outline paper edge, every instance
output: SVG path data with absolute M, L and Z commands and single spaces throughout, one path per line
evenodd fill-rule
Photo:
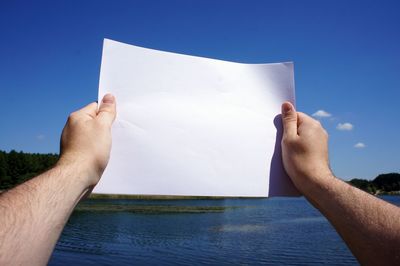
M 293 66 L 295 62 L 291 61 L 280 62 L 266 63 L 245 63 L 228 60 L 223 60 L 221 59 L 204 56 L 200 56 L 187 54 L 178 52 L 174 52 L 163 50 L 144 47 L 139 45 L 125 43 L 107 38 L 103 38 L 103 53 L 104 51 L 104 47 L 107 42 L 114 43 L 124 46 L 131 46 L 142 49 L 147 50 L 151 50 L 152 52 L 156 52 L 160 53 L 169 54 L 176 56 L 176 55 L 180 56 L 189 57 L 201 60 L 210 60 L 222 62 L 226 63 L 230 63 L 242 65 L 280 65 L 282 64 L 287 65 L 289 64 Z

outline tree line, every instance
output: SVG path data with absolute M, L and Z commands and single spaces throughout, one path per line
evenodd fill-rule
M 0 150 L 0 190 L 4 190 L 9 189 L 33 177 L 42 173 L 55 165 L 58 160 L 59 156 L 60 155 L 51 153 L 47 154 L 30 153 L 18 152 L 14 150 L 7 152 Z M 400 173 L 389 173 L 377 176 L 374 180 L 354 179 L 348 181 L 348 183 L 371 194 L 381 194 L 397 192 L 400 193 Z
M 348 183 L 365 191 L 372 194 L 400 194 L 400 173 L 389 173 L 383 174 L 378 175 L 375 179 L 371 180 L 357 179 L 351 179 Z
M 10 152 L 0 151 L 0 190 L 3 190 L 11 188 L 33 177 L 42 173 L 50 168 L 55 165 L 58 160 L 59 156 L 51 153 L 47 154 L 29 153 L 19 152 L 12 150 Z

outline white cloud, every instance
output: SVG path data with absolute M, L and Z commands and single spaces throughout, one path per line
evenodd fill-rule
M 43 141 L 45 139 L 45 135 L 41 134 L 40 134 L 36 136 L 36 139 L 40 141 Z
M 325 118 L 333 116 L 329 113 L 323 110 L 319 110 L 313 114 L 311 115 L 314 117 L 321 118 Z
M 359 142 L 355 144 L 354 147 L 355 148 L 361 149 L 366 147 L 366 145 L 364 144 L 365 143 Z
M 350 123 L 346 122 L 347 123 L 339 123 L 336 128 L 339 130 L 344 131 L 350 131 L 352 130 L 354 126 Z

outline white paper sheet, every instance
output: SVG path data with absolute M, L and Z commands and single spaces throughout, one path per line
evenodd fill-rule
M 269 196 L 297 195 L 297 191 L 286 174 L 282 166 L 280 145 L 281 137 L 281 121 L 279 117 L 282 101 L 294 101 L 293 63 L 259 64 L 244 64 L 178 54 L 143 48 L 105 39 L 102 59 L 99 90 L 99 102 L 107 92 L 114 94 L 117 101 L 117 118 L 112 128 L 113 140 L 110 160 L 102 178 L 93 193 L 159 195 L 224 196 L 264 197 Z

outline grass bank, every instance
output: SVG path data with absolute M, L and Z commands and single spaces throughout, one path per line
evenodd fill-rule
M 192 213 L 212 213 L 223 212 L 227 210 L 239 208 L 235 206 L 182 206 L 160 205 L 145 205 L 123 204 L 101 204 L 103 203 L 88 204 L 83 202 L 77 205 L 75 209 L 76 212 L 84 211 L 97 212 L 127 212 L 136 213 L 153 214 Z

